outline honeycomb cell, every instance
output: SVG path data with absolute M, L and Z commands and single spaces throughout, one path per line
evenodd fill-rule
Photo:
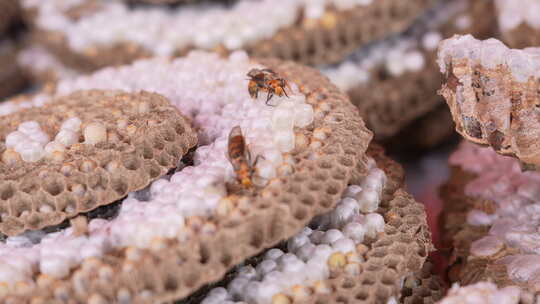
M 27 229 L 38 229 L 58 224 L 66 218 L 109 204 L 121 198 L 131 191 L 141 189 L 176 165 L 177 161 L 192 147 L 196 144 L 197 138 L 188 121 L 163 97 L 157 94 L 143 92 L 132 94 L 110 91 L 89 90 L 77 92 L 58 99 L 42 107 L 30 108 L 5 116 L 0 124 L 0 140 L 4 141 L 7 134 L 13 132 L 20 123 L 27 121 L 37 121 L 52 139 L 60 129 L 60 124 L 71 116 L 78 117 L 84 124 L 99 121 L 100 131 L 117 129 L 117 112 L 128 120 L 133 119 L 130 109 L 135 109 L 141 101 L 150 105 L 147 111 L 138 115 L 131 125 L 138 130 L 132 134 L 125 130 L 115 130 L 130 144 L 115 142 L 102 142 L 105 138 L 100 137 L 99 143 L 78 143 L 66 148 L 63 164 L 44 160 L 32 163 L 20 161 L 13 165 L 0 163 L 0 200 L 7 202 L 12 215 L 24 223 L 27 219 L 23 215 L 33 212 L 31 223 L 9 227 L 7 223 L 0 223 L 0 232 L 9 235 L 18 234 Z M 174 153 L 168 154 L 156 151 L 156 145 L 163 151 L 166 143 L 176 147 Z M 151 119 L 164 122 L 158 126 L 148 127 L 144 122 Z M 27 194 L 30 200 L 12 199 L 20 194 Z M 59 212 L 62 216 L 46 216 L 53 211 Z M 143 153 L 137 153 L 139 145 L 143 147 Z M 158 159 L 162 154 L 166 161 Z M 31 210 L 31 206 L 35 206 L 36 210 Z

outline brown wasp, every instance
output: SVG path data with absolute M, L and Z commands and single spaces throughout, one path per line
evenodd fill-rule
M 246 74 L 249 78 L 248 89 L 250 96 L 254 99 L 257 99 L 259 90 L 267 92 L 267 98 L 266 103 L 268 106 L 268 103 L 275 94 L 280 97 L 284 95 L 289 98 L 285 88 L 292 90 L 287 80 L 279 77 L 276 72 L 270 69 L 252 69 Z
M 259 158 L 264 158 L 260 155 L 258 155 L 253 163 L 251 163 L 251 154 L 246 145 L 245 139 L 242 133 L 240 126 L 236 126 L 231 129 L 228 140 L 228 157 L 235 171 L 239 183 L 248 188 L 253 185 L 252 178 L 255 171 L 255 168 Z

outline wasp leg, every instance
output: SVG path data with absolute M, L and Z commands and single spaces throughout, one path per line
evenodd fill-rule
M 268 105 L 269 105 L 268 102 L 270 101 L 274 94 L 273 90 L 271 91 L 269 91 L 267 97 L 267 99 L 265 104 Z

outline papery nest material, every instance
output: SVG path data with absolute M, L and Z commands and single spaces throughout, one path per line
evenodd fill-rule
M 446 76 L 440 94 L 444 96 L 450 108 L 458 132 L 466 139 L 474 143 L 491 146 L 498 154 L 515 156 L 525 163 L 536 166 L 540 165 L 540 130 L 539 117 L 540 97 L 537 93 L 540 89 L 537 71 L 540 66 L 540 51 L 533 49 L 517 50 L 509 49 L 500 42 L 494 39 L 479 41 L 469 35 L 453 37 L 440 43 L 438 59 L 442 73 Z

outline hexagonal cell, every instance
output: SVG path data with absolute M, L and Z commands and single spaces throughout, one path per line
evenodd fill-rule
M 318 167 L 315 159 L 306 159 L 298 162 L 292 161 L 292 174 L 278 177 L 269 182 L 268 186 L 252 189 L 227 188 L 228 195 L 244 198 L 237 209 L 223 215 L 210 217 L 192 216 L 185 218 L 186 229 L 180 234 L 165 238 L 156 238 L 149 241 L 146 248 L 112 248 L 101 256 L 86 260 L 82 265 L 76 266 L 52 288 L 43 287 L 43 299 L 58 297 L 99 300 L 108 299 L 111 295 L 130 299 L 134 301 L 169 301 L 187 296 L 205 284 L 219 280 L 229 268 L 295 234 L 316 216 L 324 214 L 336 206 L 340 195 L 344 192 L 356 166 L 348 166 L 335 163 L 344 172 L 345 178 L 331 174 L 331 170 Z M 344 94 L 339 94 L 332 84 L 312 69 L 277 61 L 262 62 L 292 79 L 292 74 L 306 96 L 324 89 L 333 100 L 322 100 L 333 104 L 327 111 L 329 115 L 336 111 L 344 112 L 344 121 L 353 121 L 348 132 L 330 132 L 324 146 L 345 146 L 350 153 L 345 154 L 344 149 L 331 149 L 336 159 L 346 155 L 346 159 L 357 164 L 364 155 L 371 137 Z M 151 153 L 134 148 L 139 137 L 128 137 L 131 133 L 138 134 L 144 126 L 126 127 L 116 131 L 122 136 L 130 138 L 105 162 L 95 161 L 96 166 L 87 172 L 80 170 L 81 162 L 71 161 L 73 168 L 65 168 L 60 173 L 68 179 L 76 172 L 82 176 L 93 176 L 102 169 L 107 172 L 109 190 L 120 196 L 127 192 L 120 179 L 127 180 L 126 174 L 144 169 L 151 176 L 164 174 L 168 169 L 161 166 L 158 157 L 162 152 L 174 156 L 171 143 L 158 143 L 159 135 L 141 137 L 140 146 L 149 146 Z M 73 199 L 80 191 L 85 199 L 99 198 L 103 193 L 97 194 L 97 188 L 86 187 L 79 190 L 75 184 L 65 182 L 66 193 L 72 194 L 71 199 L 61 202 L 55 201 L 57 207 L 73 210 Z M 106 286 L 99 284 L 84 284 L 84 290 L 74 296 L 76 286 L 96 276 L 91 267 L 111 269 L 106 271 L 99 271 L 97 277 L 108 276 Z M 131 153 L 145 157 L 138 157 L 143 163 L 138 170 L 129 170 L 124 161 L 129 156 L 122 153 Z M 321 284 L 319 295 L 323 296 L 325 291 L 334 289 L 333 284 Z M 125 99 L 129 100 L 132 94 L 122 94 L 122 98 L 114 99 L 115 103 L 120 104 Z M 173 119 L 168 118 L 151 125 L 156 128 Z M 325 126 L 326 120 L 322 116 L 313 123 Z M 300 201 L 304 191 L 309 195 L 308 203 Z M 114 147 L 113 143 L 101 143 L 95 147 Z M 304 147 L 307 156 L 318 148 Z M 107 103 L 107 98 L 99 98 L 95 104 Z M 24 297 L 33 295 L 24 291 L 16 296 Z M 187 147 L 185 141 L 173 146 Z M 84 209 L 86 202 L 74 207 Z M 107 128 L 113 128 L 113 124 L 103 123 Z M 309 135 L 314 130 L 307 128 L 305 133 Z M 317 187 L 305 187 L 311 182 Z M 174 131 L 174 139 L 181 137 Z M 322 180 L 314 182 L 317 175 Z M 93 177 L 92 184 L 99 185 Z M 168 183 L 174 183 L 174 175 Z M 123 112 L 108 111 L 119 114 Z M 173 126 L 170 130 L 179 129 Z M 324 153 L 318 153 L 324 158 Z M 78 275 L 82 271 L 84 276 Z M 188 130 L 187 124 L 183 127 Z
M 5 116 L 0 125 L 0 140 L 4 141 L 7 135 L 23 122 L 36 121 L 51 139 L 60 131 L 60 124 L 70 117 L 77 117 L 82 123 L 83 129 L 99 121 L 98 127 L 110 130 L 115 129 L 122 138 L 128 139 L 129 144 L 113 141 L 96 143 L 84 142 L 74 144 L 66 148 L 61 157 L 63 161 L 60 163 L 43 158 L 35 162 L 19 161 L 13 165 L 0 163 L 0 175 L 5 177 L 0 182 L 0 200 L 8 203 L 13 216 L 22 218 L 23 213 L 31 211 L 28 206 L 36 206 L 35 212 L 41 216 L 32 216 L 28 227 L 21 226 L 17 229 L 9 228 L 9 235 L 17 234 L 29 228 L 36 229 L 58 224 L 66 215 L 73 216 L 113 202 L 121 198 L 131 191 L 141 189 L 176 165 L 177 161 L 192 147 L 196 144 L 196 135 L 185 118 L 163 97 L 157 94 L 145 93 L 129 94 L 111 91 L 82 91 L 60 98 L 42 107 L 26 109 L 16 113 Z M 123 110 L 138 108 L 140 100 L 149 104 L 148 111 L 141 114 L 126 129 L 117 129 L 117 123 Z M 147 145 L 147 141 L 153 141 L 155 145 L 171 144 L 176 147 L 174 154 L 166 154 L 167 161 L 156 161 L 155 157 L 160 155 L 152 147 Z M 23 206 L 20 200 L 11 199 L 19 193 L 23 193 L 29 196 L 31 201 Z M 164 121 L 158 126 L 150 127 L 145 123 L 149 120 Z M 55 215 L 49 219 L 46 214 L 53 211 L 66 213 L 64 217 Z M 7 234 L 7 224 L 0 222 L 0 232 Z M 137 149 L 141 144 L 144 148 L 141 156 Z M 85 136 L 98 136 L 98 133 L 89 133 Z M 12 181 L 22 178 L 20 184 Z M 186 132 L 179 135 L 175 130 Z

